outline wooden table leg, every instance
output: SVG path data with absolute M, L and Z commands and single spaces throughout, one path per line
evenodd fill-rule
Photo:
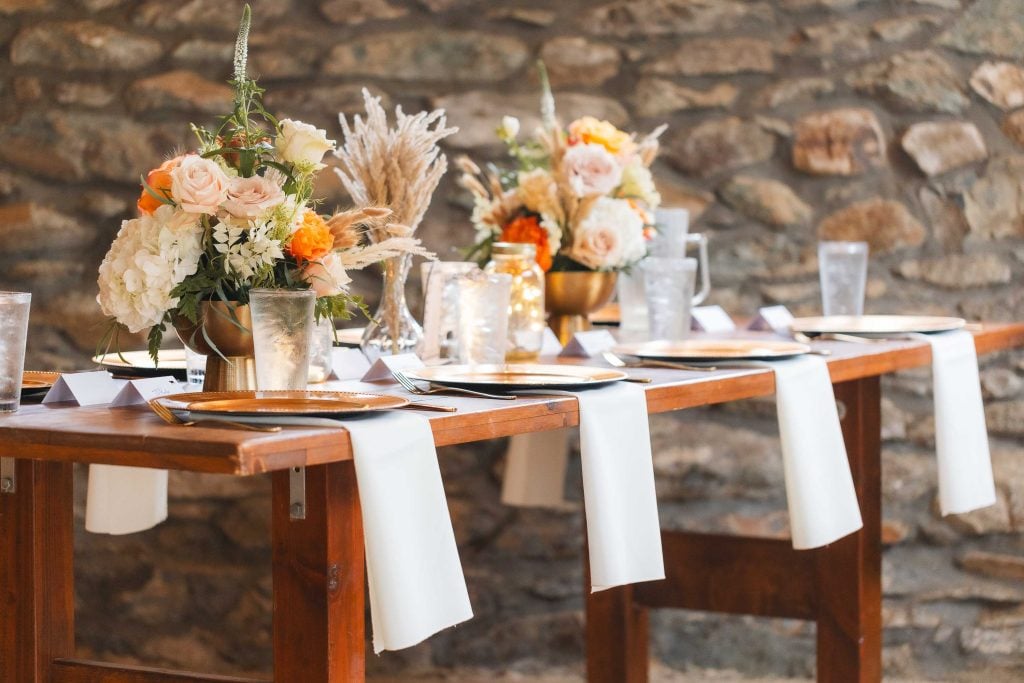
M 274 680 L 279 682 L 328 683 L 356 683 L 365 679 L 364 610 L 365 573 L 362 523 L 353 463 L 347 461 L 307 468 L 305 486 L 305 520 L 291 520 L 289 514 L 289 470 L 273 473 L 272 502 L 273 510 Z
M 589 566 L 589 552 L 585 543 L 584 549 L 585 638 L 587 683 L 645 683 L 648 679 L 648 610 L 635 602 L 633 585 L 622 586 L 592 593 Z
M 877 377 L 835 384 L 835 395 L 845 408 L 842 425 L 848 455 L 860 505 L 864 526 L 860 531 L 817 551 L 817 586 L 818 602 L 817 629 L 817 680 L 831 682 L 864 682 L 881 680 L 881 653 L 882 631 L 881 608 L 881 477 L 880 450 L 880 383 Z
M 0 683 L 47 683 L 50 679 L 53 658 L 72 656 L 74 652 L 73 504 L 73 467 L 71 463 L 19 460 L 16 464 L 16 492 L 0 494 Z

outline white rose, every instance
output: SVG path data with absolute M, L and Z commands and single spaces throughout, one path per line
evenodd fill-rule
M 259 176 L 254 176 L 247 178 L 235 178 L 231 180 L 227 193 L 227 197 L 223 204 L 223 209 L 236 218 L 247 219 L 254 219 L 262 215 L 267 211 L 283 203 L 285 199 L 285 195 L 280 185 L 272 180 Z
M 275 142 L 275 146 L 281 159 L 294 164 L 311 166 L 315 170 L 320 170 L 326 166 L 320 162 L 326 153 L 334 149 L 335 142 L 327 138 L 326 131 L 305 123 L 284 118 L 280 123 L 280 132 Z
M 196 214 L 214 214 L 226 197 L 230 180 L 217 163 L 194 154 L 185 156 L 179 164 L 170 172 L 171 180 L 171 195 L 175 202 L 186 212 Z
M 335 296 L 342 293 L 345 287 L 351 280 L 344 268 L 340 257 L 336 252 L 331 252 L 319 260 L 310 262 L 304 267 L 302 274 L 303 279 L 310 284 L 312 289 L 316 292 L 317 297 Z
M 604 195 L 610 194 L 622 181 L 622 169 L 616 158 L 601 145 L 595 144 L 573 145 L 566 152 L 563 159 L 563 165 L 569 185 L 577 196 Z
M 590 268 L 604 270 L 623 268 L 643 258 L 646 249 L 643 237 L 644 223 L 640 216 L 626 200 L 603 197 L 597 200 L 587 217 L 576 226 L 572 233 L 572 242 L 568 256 Z

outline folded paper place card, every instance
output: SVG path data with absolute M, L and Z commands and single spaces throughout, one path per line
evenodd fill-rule
M 759 309 L 758 314 L 750 324 L 747 329 L 762 331 L 772 331 L 781 335 L 789 336 L 792 322 L 794 318 L 788 309 L 782 305 L 763 307 Z
M 612 348 L 617 342 L 608 330 L 591 330 L 589 331 L 575 333 L 572 338 L 559 355 L 567 357 L 593 357 Z
M 407 353 L 388 356 L 381 356 L 375 361 L 360 379 L 365 382 L 388 380 L 393 380 L 392 371 L 403 371 L 423 368 L 425 363 L 415 354 Z
M 106 371 L 99 371 L 62 374 L 43 399 L 43 403 L 73 402 L 80 406 L 102 405 L 112 402 L 126 382 L 122 380 L 115 379 Z
M 114 407 L 145 404 L 154 399 L 159 397 L 188 391 L 188 385 L 177 381 L 174 377 L 166 376 L 164 377 L 154 377 L 131 380 L 118 392 L 111 403 Z
M 722 307 L 717 305 L 711 305 L 707 306 L 697 307 L 692 310 L 691 329 L 711 333 L 731 332 L 736 329 L 735 323 Z
M 540 353 L 541 356 L 556 356 L 563 351 L 563 347 L 552 329 L 546 326 L 543 332 L 542 341 L 542 345 Z
M 332 366 L 334 378 L 341 380 L 357 379 L 364 376 L 370 367 L 370 363 L 359 348 L 335 347 L 332 350 Z

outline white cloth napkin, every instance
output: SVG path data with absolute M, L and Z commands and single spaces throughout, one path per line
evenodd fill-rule
M 502 485 L 501 502 L 508 506 L 561 508 L 565 506 L 564 487 L 569 445 L 569 432 L 566 428 L 511 436 L 509 442 Z
M 977 357 L 973 336 L 968 331 L 960 330 L 941 334 L 915 335 L 929 342 L 932 348 L 933 390 L 940 509 L 943 515 L 963 513 L 995 504 L 996 497 L 979 376 Z
M 85 523 L 86 531 L 116 535 L 136 533 L 149 529 L 166 520 L 168 505 L 168 474 L 166 470 L 93 464 L 89 467 Z
M 775 372 L 777 412 L 783 458 L 785 482 L 793 546 L 797 549 L 808 549 L 826 545 L 861 528 L 862 522 L 839 420 L 833 389 L 825 361 L 814 355 L 774 362 L 769 365 Z
M 363 521 L 374 651 L 397 650 L 416 645 L 437 632 L 473 617 L 446 499 L 431 428 L 426 417 L 406 412 L 390 411 L 359 418 L 340 420 L 311 417 L 232 417 L 237 421 L 261 424 L 343 427 L 350 432 Z
M 621 381 L 607 386 L 573 393 L 579 401 L 581 455 L 592 592 L 627 584 L 665 578 L 645 391 L 641 388 Z

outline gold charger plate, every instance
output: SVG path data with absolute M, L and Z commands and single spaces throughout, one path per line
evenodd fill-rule
M 795 342 L 772 340 L 736 339 L 689 339 L 677 341 L 655 341 L 620 344 L 612 349 L 617 354 L 641 358 L 675 361 L 765 360 L 773 360 L 793 357 L 808 353 L 812 350 L 808 345 Z
M 365 329 L 365 327 L 360 327 L 356 328 L 346 328 L 337 330 L 334 345 L 356 347 L 360 346 Z
M 865 315 L 863 316 L 830 316 L 797 318 L 792 323 L 792 331 L 807 334 L 845 334 L 865 336 L 881 336 L 912 333 L 933 333 L 962 329 L 967 324 L 964 319 L 955 317 L 896 315 Z
M 626 373 L 616 370 L 583 366 L 565 365 L 515 364 L 459 365 L 428 367 L 403 372 L 410 379 L 457 387 L 476 388 L 488 387 L 498 390 L 541 388 L 576 388 L 599 385 L 622 380 L 628 377 Z
M 156 400 L 171 410 L 188 411 L 193 414 L 252 416 L 269 415 L 319 416 L 325 415 L 336 416 L 399 408 L 409 405 L 409 399 L 396 396 L 356 392 L 310 391 L 249 391 L 209 392 L 192 392 L 162 397 Z
M 187 369 L 185 349 L 159 349 L 158 354 L 158 365 L 155 364 L 147 351 L 130 351 L 119 353 L 113 352 L 99 355 L 92 357 L 93 362 L 117 374 L 141 376 L 151 376 L 171 374 L 180 379 L 185 379 Z
M 30 395 L 46 391 L 50 389 L 60 376 L 60 372 L 38 371 L 24 371 L 21 388 L 21 395 Z

